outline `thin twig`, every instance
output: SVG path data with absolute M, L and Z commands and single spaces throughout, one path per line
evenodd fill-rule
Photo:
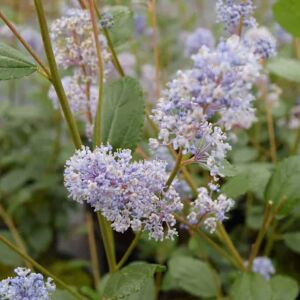
M 158 41 L 158 34 L 157 13 L 157 9 L 156 0 L 149 0 L 148 4 L 150 17 L 153 33 L 152 33 L 153 53 L 155 65 L 155 71 L 156 71 L 155 75 L 156 89 L 156 98 L 159 99 L 160 95 L 160 79 L 161 75 L 160 66 L 160 53 Z
M 131 243 L 127 249 L 125 253 L 121 259 L 118 263 L 117 266 L 117 270 L 119 270 L 126 262 L 130 256 L 137 245 L 140 238 L 142 234 L 142 232 L 141 231 L 137 233 Z
M 269 201 L 267 205 L 265 210 L 263 219 L 263 223 L 258 234 L 255 242 L 252 246 L 252 247 L 248 261 L 247 268 L 247 270 L 251 270 L 253 262 L 259 251 L 264 237 L 269 227 L 270 223 L 272 220 L 272 214 L 273 202 L 271 201 Z
M 219 237 L 220 239 L 234 258 L 238 264 L 241 270 L 245 270 L 244 262 L 242 258 L 237 250 L 227 232 L 222 223 L 218 223 L 217 228 L 217 232 L 219 233 Z
M 88 0 L 88 4 L 91 18 L 92 25 L 94 38 L 96 49 L 98 69 L 98 86 L 99 90 L 98 97 L 98 102 L 96 115 L 95 122 L 94 127 L 95 125 L 94 131 L 95 145 L 100 147 L 101 143 L 101 126 L 102 108 L 103 96 L 104 80 L 103 76 L 104 76 L 103 62 L 101 45 L 99 39 L 99 31 L 96 19 L 94 0 Z
M 272 160 L 272 161 L 275 165 L 277 162 L 277 157 L 276 142 L 274 126 L 272 112 L 272 104 L 265 100 L 266 106 L 267 121 L 269 138 L 270 144 L 270 152 Z
M 73 140 L 74 144 L 77 149 L 81 148 L 82 143 L 76 122 L 72 114 L 61 80 L 58 70 L 53 51 L 48 28 L 47 22 L 44 9 L 41 0 L 34 0 L 39 22 L 41 32 L 44 46 L 50 69 L 52 81 L 54 87 L 58 97 L 61 106 L 66 120 Z
M 175 215 L 176 220 L 185 225 L 189 227 L 190 231 L 191 230 L 197 234 L 204 240 L 218 253 L 225 258 L 231 263 L 238 269 L 243 270 L 244 266 L 243 269 L 238 262 L 233 258 L 223 249 L 214 241 L 199 229 L 194 226 L 193 226 L 187 221 L 183 218 L 177 215 Z
M 97 251 L 95 235 L 94 230 L 92 215 L 88 212 L 86 214 L 86 225 L 88 238 L 90 254 L 92 270 L 94 280 L 94 284 L 96 289 L 99 287 L 100 281 L 99 262 Z
M 4 207 L 0 204 L 0 216 L 10 232 L 15 242 L 19 249 L 20 249 L 25 253 L 27 253 L 27 250 L 25 244 L 14 223 L 10 215 L 5 211 Z M 26 260 L 24 260 L 27 267 L 32 268 L 32 265 Z

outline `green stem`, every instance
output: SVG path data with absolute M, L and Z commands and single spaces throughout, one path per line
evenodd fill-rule
M 236 260 L 232 257 L 214 241 L 199 229 L 194 226 L 193 226 L 187 221 L 183 218 L 177 215 L 175 215 L 176 220 L 183 224 L 184 224 L 190 228 L 188 229 L 190 229 L 197 234 L 211 246 L 215 251 L 226 259 L 233 265 L 238 269 L 240 269 L 242 272 L 244 269 L 244 265 L 242 268 Z
M 270 232 L 268 236 L 266 245 L 264 251 L 264 256 L 269 256 L 272 250 L 274 243 L 276 239 L 276 229 L 277 223 L 275 219 L 272 224 Z
M 103 28 L 103 32 L 107 41 L 108 49 L 109 47 L 112 57 L 112 61 L 116 69 L 122 78 L 123 77 L 125 76 L 125 73 L 121 65 L 115 50 L 111 39 L 108 30 L 105 28 Z M 100 12 L 96 4 L 94 5 L 97 16 L 100 20 L 101 16 Z
M 119 73 L 121 77 L 124 77 L 125 75 L 125 73 L 121 65 L 115 50 L 113 46 L 113 44 L 108 31 L 106 28 L 102 30 L 103 31 L 107 41 L 107 44 L 109 48 L 112 55 L 113 63 L 116 69 Z
M 88 239 L 89 246 L 90 252 L 91 264 L 94 282 L 94 285 L 96 289 L 99 287 L 100 283 L 100 279 L 99 265 L 99 261 L 97 253 L 96 241 L 94 232 L 93 219 L 91 213 L 87 212 L 86 215 L 86 224 Z
M 41 0 L 34 0 L 35 6 L 37 13 L 41 32 L 44 46 L 50 69 L 51 76 L 52 82 L 58 97 L 61 106 L 66 120 L 71 133 L 72 138 L 75 146 L 78 150 L 82 144 L 80 136 L 77 125 L 70 109 L 67 99 L 60 77 L 54 55 L 51 42 L 47 23 L 44 9 Z
M 181 147 L 177 156 L 176 162 L 174 167 L 165 185 L 165 191 L 167 191 L 171 185 L 177 174 L 180 169 L 181 164 L 183 155 L 182 154 L 182 149 Z
M 152 37 L 153 49 L 153 57 L 155 65 L 155 72 L 156 94 L 157 100 L 159 99 L 160 95 L 160 79 L 161 75 L 160 66 L 160 53 L 158 41 L 158 34 L 157 13 L 157 5 L 156 0 L 150 0 L 148 3 L 149 12 L 151 24 L 153 31 Z
M 248 261 L 247 269 L 248 271 L 251 270 L 253 262 L 259 251 L 264 237 L 267 231 L 269 226 L 272 219 L 272 210 L 273 204 L 270 200 L 265 210 L 263 219 L 263 223 L 261 227 L 255 242 L 252 247 L 252 248 Z
M 25 253 L 27 253 L 27 250 L 25 244 L 14 223 L 10 215 L 5 211 L 4 207 L 0 204 L 0 216 L 3 220 L 3 221 L 9 230 L 12 236 L 15 241 L 16 245 Z M 29 262 L 25 260 L 25 263 L 27 267 L 32 268 L 32 266 Z
M 276 140 L 275 133 L 274 124 L 273 120 L 272 111 L 272 104 L 271 104 L 267 102 L 269 101 L 265 100 L 266 107 L 266 111 L 267 121 L 268 131 L 270 147 L 270 153 L 272 161 L 275 165 L 277 162 Z
M 291 155 L 296 155 L 299 147 L 300 141 L 300 130 L 298 130 L 297 133 L 294 144 L 293 145 L 291 151 Z
M 96 49 L 97 56 L 98 72 L 98 87 L 99 85 L 98 102 L 95 122 L 94 127 L 95 125 L 94 131 L 95 145 L 100 147 L 101 143 L 101 121 L 102 113 L 103 91 L 103 87 L 104 89 L 103 80 L 104 73 L 103 66 L 102 51 L 101 46 L 99 40 L 99 32 L 97 23 L 96 19 L 95 10 L 94 0 L 88 0 L 88 4 L 91 18 L 92 25 L 94 38 Z
M 237 263 L 240 269 L 244 271 L 245 269 L 244 262 L 236 248 L 232 242 L 232 241 L 224 227 L 222 223 L 218 223 L 217 227 L 217 231 L 221 240 Z
M 125 253 L 121 259 L 118 263 L 116 269 L 117 267 L 117 271 L 118 270 L 125 264 L 129 257 L 130 256 L 137 245 L 140 238 L 142 234 L 141 230 L 140 232 L 137 233 L 135 237 L 132 241 Z
M 117 269 L 116 264 L 115 252 L 112 232 L 111 227 L 107 220 L 102 216 L 100 212 L 97 212 L 97 215 L 101 233 L 102 238 L 106 255 L 108 263 L 110 273 L 114 273 Z
M 14 245 L 2 235 L 0 235 L 0 241 L 6 245 L 8 247 L 14 252 L 16 253 L 32 265 L 39 271 L 45 275 L 52 278 L 54 281 L 66 290 L 71 294 L 77 299 L 82 300 L 86 299 L 85 298 L 79 294 L 79 293 L 64 282 L 57 277 L 51 273 L 37 262 L 30 257 L 28 255 L 21 251 Z

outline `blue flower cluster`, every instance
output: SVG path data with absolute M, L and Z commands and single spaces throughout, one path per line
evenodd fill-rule
M 215 40 L 213 35 L 211 31 L 205 28 L 199 27 L 201 28 L 198 28 L 187 36 L 185 44 L 185 53 L 189 56 L 198 52 L 198 51 L 202 46 L 206 46 L 209 48 L 213 48 L 215 44 Z
M 149 161 L 131 162 L 132 158 L 130 150 L 121 150 L 113 153 L 111 146 L 102 146 L 92 151 L 86 147 L 79 150 L 67 161 L 64 175 L 65 179 L 65 185 L 69 192 L 70 197 L 76 201 L 81 202 L 86 202 L 111 222 L 113 229 L 119 232 L 123 232 L 130 228 L 135 231 L 145 231 L 149 233 L 149 237 L 159 241 L 165 238 L 172 238 L 178 233 L 174 227 L 176 223 L 173 213 L 181 210 L 183 206 L 178 195 L 173 186 L 166 190 L 165 184 L 168 178 L 165 162 L 155 160 Z
M 256 26 L 256 21 L 253 15 L 255 7 L 254 6 L 252 0 L 218 0 L 216 4 L 217 20 L 218 23 L 223 23 L 226 31 L 230 34 L 239 34 L 242 28 L 251 28 Z
M 55 286 L 51 279 L 47 279 L 44 283 L 44 278 L 42 274 L 36 273 L 31 273 L 30 269 L 22 268 L 16 268 L 14 272 L 18 275 L 13 278 L 8 278 L 0 281 L 0 299 L 3 300 L 50 300 L 50 294 L 55 291 Z
M 275 272 L 276 272 L 271 260 L 268 257 L 260 256 L 254 259 L 252 267 L 252 271 L 261 275 L 267 280 L 268 280 L 272 277 L 271 276 L 275 274 Z
M 191 210 L 188 216 L 188 221 L 192 224 L 196 225 L 197 224 L 203 224 L 206 229 L 211 233 L 215 233 L 217 222 L 223 222 L 226 218 L 226 213 L 230 211 L 234 204 L 233 200 L 229 198 L 222 194 L 219 195 L 215 201 L 212 197 L 212 191 L 210 194 L 207 188 L 203 187 L 198 189 L 198 196 L 196 200 L 191 203 Z M 215 187 L 214 185 L 210 185 L 210 188 Z

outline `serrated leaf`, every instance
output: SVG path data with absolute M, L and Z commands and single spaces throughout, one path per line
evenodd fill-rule
M 271 300 L 272 295 L 271 288 L 269 284 L 261 275 L 254 273 L 244 273 L 237 277 L 237 278 L 233 285 L 231 292 L 232 300 Z
M 300 4 L 299 0 L 279 0 L 274 4 L 273 9 L 274 17 L 283 28 L 290 33 L 295 36 L 300 36 Z
M 29 75 L 33 73 L 37 70 L 37 66 L 19 51 L 3 43 L 0 43 L 0 80 L 7 80 L 20 78 Z
M 267 66 L 268 70 L 272 73 L 278 76 L 287 80 L 299 83 L 300 81 L 300 62 L 294 59 L 288 58 L 276 58 L 268 63 Z
M 289 213 L 297 203 L 300 198 L 299 193 L 300 171 L 300 156 L 294 156 L 288 158 L 284 160 L 278 164 L 269 181 L 266 188 L 265 195 L 265 201 L 273 201 L 275 207 L 276 206 L 281 205 L 280 215 L 285 215 Z
M 102 111 L 102 138 L 104 143 L 110 143 L 114 149 L 122 148 L 126 148 L 134 150 L 141 136 L 143 127 L 144 117 L 144 99 L 142 90 L 137 80 L 129 77 L 125 77 L 113 82 L 106 87 L 104 91 L 104 95 Z
M 111 300 L 124 299 L 128 300 L 131 299 L 139 299 L 135 297 L 137 297 L 144 289 L 149 288 L 149 284 L 153 279 L 153 275 L 157 272 L 164 271 L 164 267 L 160 265 L 154 264 L 150 264 L 142 262 L 137 262 L 129 265 L 117 272 L 110 275 L 105 285 L 104 290 L 103 297 Z
M 284 242 L 287 247 L 291 250 L 297 253 L 300 253 L 300 232 L 293 232 L 291 233 L 287 233 L 283 235 Z
M 105 12 L 106 12 L 112 15 L 113 19 L 113 25 L 108 29 L 109 35 L 111 39 L 114 46 L 117 47 L 128 41 L 132 34 L 134 26 L 133 15 L 132 13 L 127 6 L 122 6 L 116 5 L 118 6 L 113 6 L 105 8 Z
M 270 280 L 270 284 L 272 289 L 272 300 L 294 300 L 297 298 L 299 291 L 299 287 L 297 281 L 292 278 L 287 276 L 277 275 Z
M 176 284 L 177 287 L 187 292 L 192 295 L 199 297 L 212 297 L 216 296 L 220 285 L 220 282 L 218 277 L 210 267 L 209 265 L 197 259 L 189 257 L 177 256 L 172 258 L 169 262 L 169 272 L 171 277 Z

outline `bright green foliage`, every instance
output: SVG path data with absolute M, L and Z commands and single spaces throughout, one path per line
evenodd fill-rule
M 110 275 L 105 285 L 104 292 L 104 298 L 114 300 L 119 299 L 134 300 L 141 299 L 140 296 L 144 293 L 145 289 L 149 290 L 153 290 L 149 284 L 153 281 L 153 276 L 156 272 L 160 272 L 164 270 L 164 267 L 156 264 L 150 264 L 142 262 L 137 262 L 129 265 L 117 272 Z
M 236 167 L 237 171 L 235 176 L 230 177 L 226 183 L 222 186 L 222 190 L 228 197 L 236 198 L 248 192 L 252 192 L 257 194 L 257 196 L 262 198 L 265 187 L 269 179 L 270 175 L 270 167 L 268 164 L 264 164 L 252 163 L 254 164 L 241 165 Z
M 231 291 L 232 299 L 235 300 L 272 300 L 272 293 L 271 288 L 269 284 L 262 276 L 255 273 L 244 273 L 239 275 L 234 283 Z
M 112 145 L 114 149 L 123 148 L 128 148 L 134 150 L 141 137 L 144 119 L 144 102 L 143 93 L 138 81 L 130 77 L 126 77 L 113 82 L 107 85 L 104 91 L 102 122 L 102 139 L 104 143 L 108 142 Z
M 288 248 L 297 253 L 300 253 L 300 232 L 294 232 L 290 233 L 287 233 L 283 236 L 285 244 Z
M 217 292 L 220 287 L 220 282 L 218 276 L 211 268 L 208 264 L 201 261 L 197 259 L 191 257 L 179 256 L 174 256 L 168 263 L 169 267 L 168 274 L 173 283 L 173 288 L 177 289 L 181 289 L 192 295 L 206 298 L 216 296 Z
M 0 244 L 0 264 L 1 264 L 9 266 L 16 266 L 14 267 L 21 265 L 23 262 L 21 258 L 16 254 L 12 252 L 9 248 L 2 244 Z M 8 239 L 12 242 L 14 242 L 14 241 L 11 234 L 6 230 L 1 230 L 0 232 L 0 236 L 1 235 Z M 0 273 L 0 280 L 2 279 Z
M 109 27 L 108 31 L 114 46 L 116 47 L 128 42 L 132 34 L 133 30 L 133 15 L 129 8 L 125 6 L 121 6 L 117 5 L 118 6 L 114 6 L 108 7 L 106 11 L 112 15 L 113 19 L 113 25 L 110 29 Z
M 293 279 L 287 276 L 277 275 L 270 280 L 270 284 L 272 289 L 272 300 L 294 300 L 296 299 L 299 292 L 299 286 L 296 280 Z
M 20 78 L 29 75 L 33 73 L 37 70 L 37 66 L 29 59 L 17 50 L 3 43 L 0 43 L 0 80 L 7 80 Z
M 300 36 L 300 2 L 297 0 L 278 0 L 273 7 L 273 9 L 274 15 L 276 19 L 285 30 L 289 32 L 295 36 Z
M 284 58 L 280 57 L 273 60 L 269 62 L 267 66 L 269 71 L 277 76 L 287 80 L 290 81 L 299 83 L 300 81 L 300 63 L 298 60 L 289 58 Z
M 300 199 L 299 193 L 300 171 L 300 156 L 294 156 L 286 159 L 279 163 L 270 179 L 266 188 L 265 195 L 265 201 L 272 201 L 277 208 L 279 204 L 281 208 L 280 211 L 281 214 L 286 214 L 291 211 Z

